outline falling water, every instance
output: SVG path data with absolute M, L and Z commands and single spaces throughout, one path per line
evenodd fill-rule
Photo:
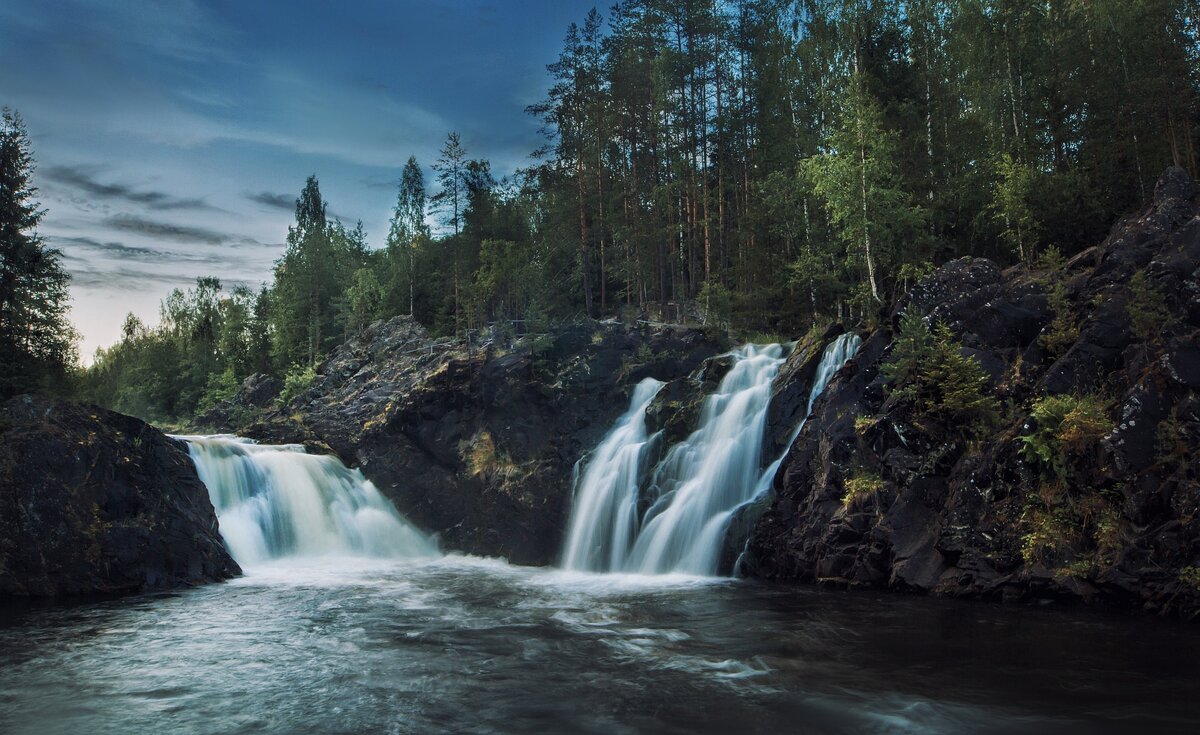
M 638 483 L 653 437 L 646 436 L 645 411 L 661 384 L 645 380 L 634 393 L 630 408 L 595 451 L 582 475 L 570 521 L 564 567 L 586 571 L 673 572 L 715 575 L 729 524 L 736 514 L 766 492 L 784 456 L 779 457 L 764 470 L 761 465 L 762 443 L 772 383 L 785 358 L 783 347 L 747 345 L 731 353 L 735 362 L 714 393 L 705 399 L 696 432 L 672 447 L 649 475 L 649 490 L 642 492 Z M 817 370 L 805 417 L 833 374 L 852 356 L 859 344 L 858 336 L 844 335 L 827 347 Z M 635 513 L 640 496 L 654 500 L 639 523 Z M 803 426 L 803 419 L 789 438 L 789 448 Z
M 227 547 L 239 564 L 248 565 L 287 556 L 353 555 L 392 558 L 431 556 L 437 553 L 436 544 L 404 519 L 359 470 L 351 470 L 334 457 L 307 454 L 300 445 L 268 446 L 233 436 L 179 437 L 187 441 L 201 480 L 207 485 Z
M 573 512 L 569 523 L 563 563 L 567 569 L 621 569 L 624 565 L 637 529 L 638 482 L 644 470 L 651 438 L 647 436 L 645 412 L 647 408 L 664 383 L 647 377 L 635 388 L 629 408 L 592 454 L 578 482 Z

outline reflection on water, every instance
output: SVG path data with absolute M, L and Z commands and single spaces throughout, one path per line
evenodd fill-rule
M 1042 610 L 767 586 L 725 580 L 580 574 L 512 567 L 498 562 L 455 557 L 402 562 L 327 561 L 318 566 L 273 565 L 256 569 L 243 579 L 175 594 L 65 606 L 29 605 L 0 607 L 0 728 L 5 733 L 188 733 L 669 732 L 920 732 L 1196 732 L 1200 726 L 1200 631 L 1188 625 Z

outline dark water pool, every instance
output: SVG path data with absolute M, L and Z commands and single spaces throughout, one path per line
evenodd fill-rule
M 422 563 L 327 562 L 264 567 L 237 581 L 174 594 L 64 606 L 0 606 L 0 733 L 351 733 L 510 732 L 917 733 L 1200 733 L 1200 627 L 1152 620 L 1128 620 L 1091 614 L 678 578 L 597 577 L 511 567 L 498 562 L 452 558 Z

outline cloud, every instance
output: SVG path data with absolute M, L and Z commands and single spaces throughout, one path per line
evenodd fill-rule
M 117 259 L 141 260 L 146 261 L 160 258 L 168 254 L 162 251 L 143 247 L 126 245 L 118 242 L 103 242 L 87 237 L 65 237 L 59 236 L 50 238 L 51 243 L 61 250 L 65 246 L 81 247 L 100 252 Z M 73 259 L 82 259 L 65 250 L 64 256 Z
M 264 191 L 256 193 L 246 192 L 246 198 L 253 202 L 272 208 L 278 209 L 290 212 L 294 211 L 295 207 L 295 198 L 285 194 L 278 194 Z
M 108 270 L 88 270 L 67 268 L 72 278 L 72 286 L 103 289 L 111 292 L 113 283 L 119 283 L 125 289 L 151 285 L 158 286 L 185 287 L 195 283 L 196 275 L 181 273 L 161 273 L 133 268 L 119 268 Z
M 149 237 L 166 239 L 186 243 L 203 243 L 217 245 L 231 241 L 229 235 L 198 227 L 192 227 L 154 221 L 131 215 L 118 215 L 104 220 L 105 225 L 114 229 L 135 233 Z
M 103 183 L 96 179 L 97 167 L 93 166 L 52 166 L 43 170 L 43 176 L 49 181 L 70 187 L 96 197 L 108 199 L 116 199 L 143 205 L 155 210 L 206 210 L 215 211 L 218 209 L 198 198 L 178 198 L 161 191 L 140 191 L 128 185 L 113 183 Z

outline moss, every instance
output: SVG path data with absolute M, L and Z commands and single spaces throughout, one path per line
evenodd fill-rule
M 879 423 L 876 417 L 863 414 L 856 417 L 854 423 L 854 431 L 859 437 L 863 437 L 873 428 Z
M 1200 567 L 1189 565 L 1181 569 L 1178 574 L 1178 578 L 1180 583 L 1200 592 Z
M 843 508 L 848 510 L 860 504 L 865 500 L 875 496 L 884 489 L 885 485 L 881 477 L 877 474 L 864 471 L 858 471 L 845 479 L 843 484 L 845 491 L 842 501 Z

